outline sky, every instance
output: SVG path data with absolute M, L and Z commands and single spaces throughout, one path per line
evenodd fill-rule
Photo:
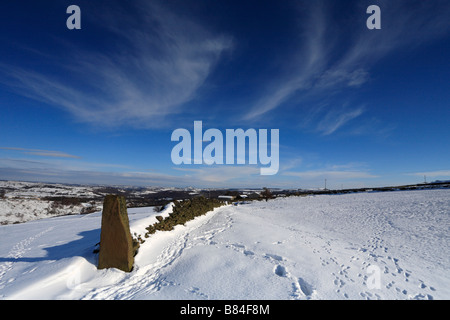
M 259 188 L 323 188 L 325 184 L 330 189 L 397 185 L 450 179 L 450 2 L 437 0 L 423 1 L 331 1 L 217 0 L 123 1 L 109 0 L 33 1 L 17 0 L 0 3 L 0 180 L 42 181 L 59 183 L 181 187 Z M 172 141 L 172 133 L 177 129 L 187 129 L 194 136 L 194 121 L 201 121 L 203 130 L 216 129 L 226 136 L 226 130 L 279 130 L 279 144 L 274 144 L 279 155 L 279 167 L 275 175 L 260 175 L 263 162 L 227 163 L 175 164 L 171 157 L 172 150 L 180 141 Z M 66 24 L 74 16 L 66 10 L 71 4 L 80 7 L 80 29 L 69 29 Z M 366 24 L 374 12 L 366 12 L 370 5 L 379 6 L 380 29 L 369 29 Z M 203 140 L 202 149 L 211 143 Z

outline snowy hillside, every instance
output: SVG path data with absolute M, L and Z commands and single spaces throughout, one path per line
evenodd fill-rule
M 7 224 L 22 223 L 49 217 L 84 214 L 102 210 L 102 205 L 105 194 L 119 194 L 127 197 L 127 204 L 131 207 L 137 207 L 163 205 L 173 199 L 184 199 L 200 194 L 201 190 L 190 188 L 135 187 L 131 186 L 105 186 L 73 185 L 49 183 L 14 181 L 4 181 L 0 180 L 0 224 L 4 225 Z
M 340 299 L 450 299 L 450 190 L 424 190 L 281 198 L 235 206 L 221 207 L 170 232 L 157 232 L 145 241 L 136 257 L 134 270 L 128 274 L 115 269 L 97 270 L 97 255 L 92 252 L 100 237 L 101 213 L 50 218 L 20 224 L 0 226 L 0 299 Z M 146 226 L 156 222 L 156 214 L 152 208 L 128 209 L 132 234 L 144 234 Z M 161 215 L 168 215 L 170 206 Z
M 7 224 L 20 223 L 49 217 L 73 214 L 77 214 L 101 210 L 101 199 L 94 192 L 94 188 L 85 186 L 72 186 L 60 184 L 49 184 L 33 182 L 7 181 L 0 181 L 0 224 Z

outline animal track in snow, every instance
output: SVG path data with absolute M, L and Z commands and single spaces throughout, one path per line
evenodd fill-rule
M 197 287 L 192 287 L 187 290 L 184 290 L 202 299 L 209 299 L 208 295 L 200 291 L 201 290 Z
M 12 269 L 14 261 L 19 259 L 24 256 L 26 252 L 30 250 L 30 246 L 35 240 L 54 229 L 54 227 L 51 227 L 31 237 L 25 239 L 19 242 L 12 248 L 7 256 L 7 261 L 1 264 L 0 265 L 0 288 L 2 287 L 2 283 L 8 283 L 12 281 L 2 281 L 2 279 L 7 272 Z

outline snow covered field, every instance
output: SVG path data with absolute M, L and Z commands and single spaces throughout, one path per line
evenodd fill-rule
M 221 207 L 170 232 L 157 232 L 145 241 L 136 257 L 134 270 L 128 274 L 115 269 L 97 270 L 97 255 L 92 252 L 100 237 L 101 213 L 50 218 L 14 225 L 0 226 L 0 299 L 335 299 L 450 299 L 450 190 L 425 190 L 282 198 L 236 206 Z M 146 226 L 155 222 L 157 213 L 151 208 L 128 209 L 132 234 L 144 234 Z M 161 215 L 169 214 L 170 206 Z

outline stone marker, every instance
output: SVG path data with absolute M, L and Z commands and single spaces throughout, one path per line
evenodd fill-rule
M 132 270 L 134 262 L 134 250 L 132 237 L 130 231 L 125 197 L 114 195 L 107 195 L 104 200 L 101 225 L 100 248 L 98 262 L 98 269 L 111 268 L 116 268 L 129 273 Z

